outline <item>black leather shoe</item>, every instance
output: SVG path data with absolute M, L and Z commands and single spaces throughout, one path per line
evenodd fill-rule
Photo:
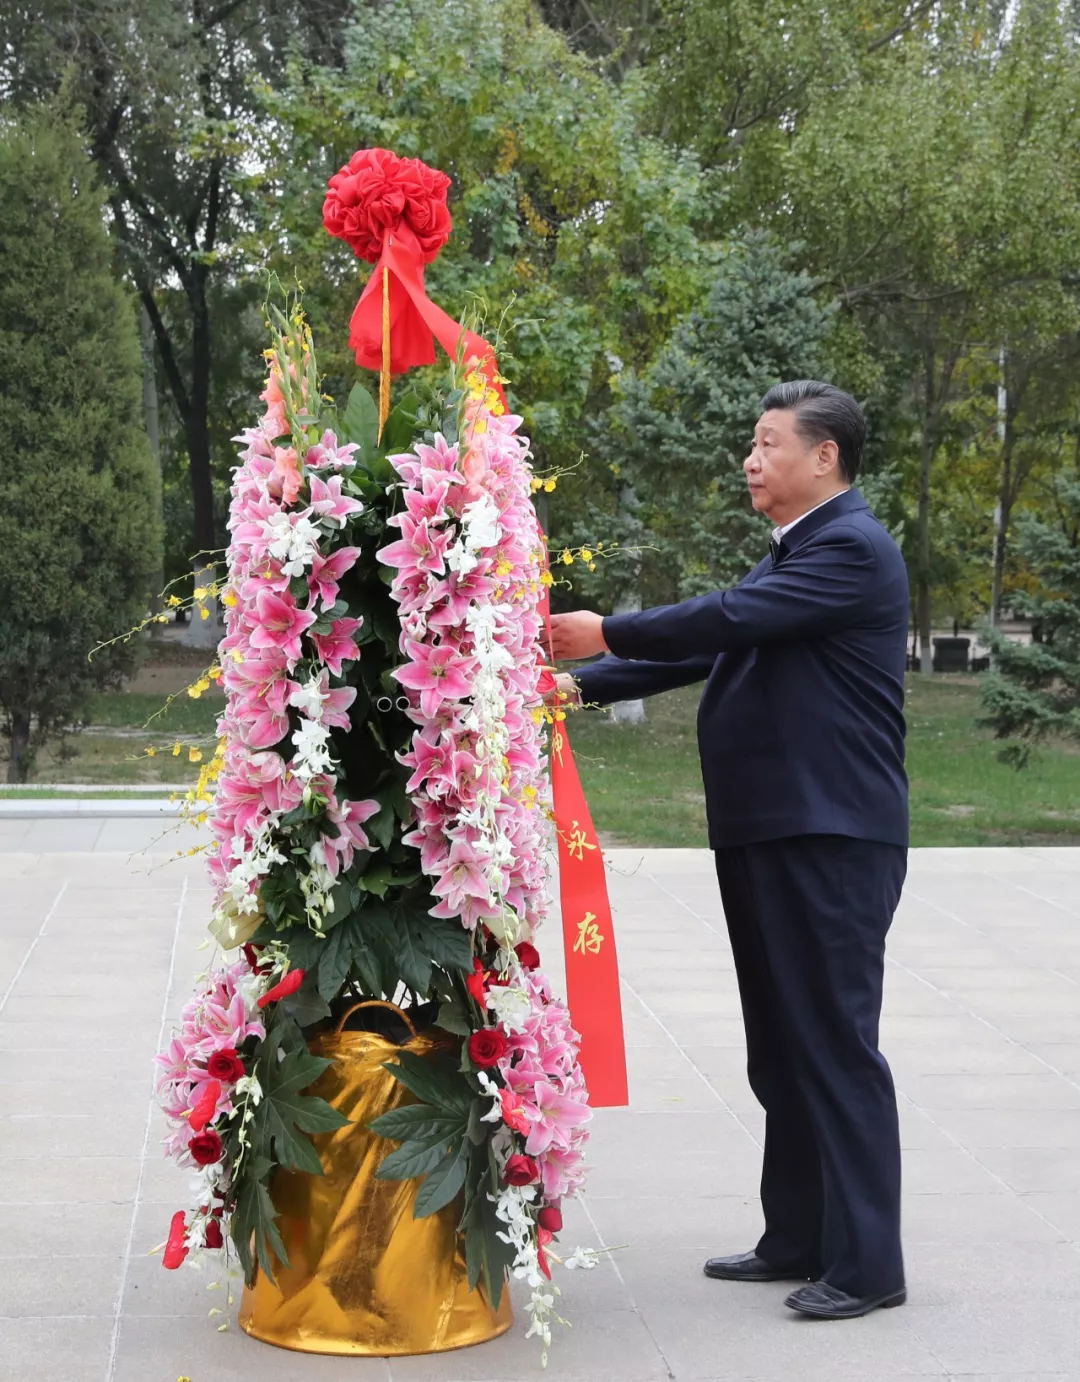
M 890 1308 L 903 1305 L 908 1297 L 905 1288 L 885 1294 L 866 1297 L 852 1296 L 822 1281 L 818 1281 L 796 1290 L 787 1297 L 784 1303 L 788 1307 L 805 1315 L 825 1319 L 845 1319 L 861 1317 L 878 1308 Z
M 705 1263 L 704 1271 L 707 1276 L 724 1280 L 764 1282 L 782 1280 L 811 1280 L 816 1271 L 811 1267 L 797 1264 L 793 1266 L 778 1266 L 765 1261 L 752 1252 L 710 1259 Z

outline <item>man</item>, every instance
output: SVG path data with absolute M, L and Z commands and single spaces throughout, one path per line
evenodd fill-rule
M 709 830 L 736 968 L 746 1031 L 749 1082 L 767 1113 L 761 1192 L 766 1229 L 753 1252 L 707 1261 L 707 1275 L 737 1281 L 802 1280 L 785 1304 L 806 1315 L 849 1319 L 906 1300 L 900 1237 L 900 1158 L 896 1099 L 890 1070 L 878 1047 L 885 940 L 905 876 L 908 821 L 902 713 L 909 585 L 901 553 L 854 486 L 867 428 L 856 400 L 827 383 L 797 380 L 768 392 L 744 468 L 753 506 L 775 524 L 770 554 L 734 588 L 637 613 L 607 616 L 581 611 L 552 618 L 552 654 L 557 660 L 611 653 L 574 673 L 583 700 L 603 703 L 647 695 L 707 678 L 697 721 Z

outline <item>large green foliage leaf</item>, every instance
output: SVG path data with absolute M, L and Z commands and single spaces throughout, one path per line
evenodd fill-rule
M 360 457 L 366 464 L 374 456 L 377 445 L 378 423 L 378 407 L 370 393 L 359 383 L 350 390 L 345 410 L 340 419 L 341 435 L 338 439 L 357 444 L 360 449 Z
M 257 1264 L 273 1282 L 275 1259 L 282 1265 L 288 1266 L 288 1256 L 277 1226 L 277 1213 L 266 1183 L 271 1164 L 266 1158 L 257 1157 L 247 1160 L 240 1183 L 230 1227 L 246 1283 L 253 1285 Z
M 419 1189 L 414 1205 L 414 1219 L 428 1217 L 449 1204 L 458 1194 L 464 1185 L 469 1156 L 465 1146 L 459 1145 L 430 1171 Z
M 273 1021 L 259 1052 L 255 1072 L 262 1088 L 262 1096 L 250 1126 L 252 1141 L 257 1151 L 270 1156 L 281 1165 L 322 1175 L 321 1162 L 310 1140 L 310 1135 L 334 1130 L 347 1125 L 349 1120 L 319 1097 L 303 1093 L 330 1064 L 329 1060 L 311 1055 L 297 1026 L 282 1014 Z
M 465 1118 L 475 1095 L 461 1072 L 458 1060 L 446 1053 L 422 1058 L 414 1052 L 401 1050 L 395 1062 L 385 1062 L 384 1066 L 419 1099 L 449 1113 L 455 1113 Z

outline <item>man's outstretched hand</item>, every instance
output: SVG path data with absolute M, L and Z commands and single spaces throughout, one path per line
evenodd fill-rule
M 559 661 L 585 658 L 607 650 L 602 631 L 603 616 L 590 611 L 576 611 L 571 613 L 552 615 L 551 620 L 551 654 L 554 661 Z

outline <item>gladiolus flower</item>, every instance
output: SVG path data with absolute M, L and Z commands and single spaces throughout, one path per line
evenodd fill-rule
M 525 1112 L 521 1099 L 510 1090 L 505 1088 L 500 1088 L 499 1093 L 501 1105 L 503 1122 L 512 1130 L 522 1135 L 527 1136 L 532 1126 Z
M 182 1210 L 176 1212 L 172 1217 L 168 1238 L 163 1257 L 163 1267 L 170 1270 L 175 1270 L 182 1264 L 188 1254 L 188 1249 L 186 1245 L 186 1219 L 185 1214 Z
M 214 1217 L 207 1221 L 205 1231 L 205 1247 L 212 1249 L 221 1249 L 224 1245 L 224 1241 L 221 1224 L 218 1218 Z
M 193 1107 L 189 1119 L 190 1127 L 197 1133 L 202 1133 L 214 1116 L 218 1100 L 221 1095 L 222 1087 L 217 1079 L 212 1079 L 203 1088 L 197 1101 Z
M 490 973 L 479 958 L 474 958 L 473 964 L 474 966 L 473 973 L 466 977 L 466 988 L 476 1003 L 482 1008 L 486 1007 L 487 995 L 487 986 Z
M 552 1240 L 554 1236 L 552 1232 L 540 1226 L 537 1237 L 537 1259 L 539 1268 L 547 1278 L 551 1280 L 551 1272 L 545 1250 Z
M 547 1206 L 539 1211 L 538 1221 L 539 1227 L 554 1234 L 560 1232 L 563 1226 L 563 1219 L 560 1209 L 554 1206 Z
M 280 981 L 257 1000 L 257 1005 L 261 1010 L 273 1002 L 279 1001 L 295 993 L 303 983 L 306 971 L 302 969 L 293 969 L 287 974 Z

